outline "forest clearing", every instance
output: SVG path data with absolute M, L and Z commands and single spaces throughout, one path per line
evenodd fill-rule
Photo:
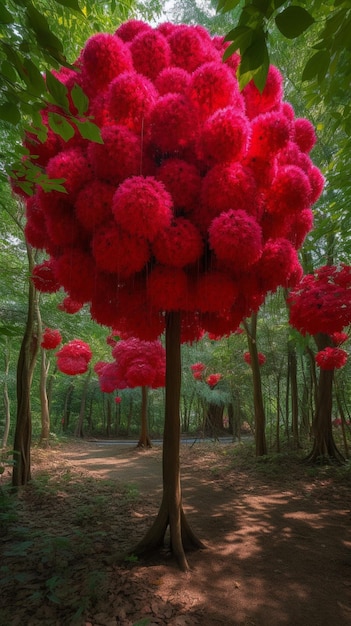
M 145 559 L 130 556 L 124 562 L 110 563 L 111 555 L 128 549 L 144 534 L 157 510 L 162 491 L 161 447 L 142 451 L 130 446 L 98 447 L 95 442 L 73 442 L 54 446 L 51 450 L 34 449 L 33 454 L 34 471 L 32 485 L 20 494 L 17 505 L 12 508 L 3 491 L 0 582 L 2 597 L 0 623 L 13 626 L 65 626 L 69 624 L 83 626 L 131 626 L 135 624 L 155 626 L 217 626 L 293 626 L 348 626 L 351 616 L 351 554 L 350 531 L 351 499 L 350 468 L 326 467 L 309 467 L 301 463 L 301 456 L 282 454 L 255 460 L 252 444 L 225 445 L 212 443 L 181 446 L 182 480 L 184 507 L 193 525 L 208 548 L 189 554 L 190 573 L 180 573 L 167 545 L 158 555 Z

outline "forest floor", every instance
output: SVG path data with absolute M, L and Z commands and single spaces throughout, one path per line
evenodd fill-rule
M 345 626 L 351 624 L 351 497 L 350 468 L 304 466 L 296 456 L 284 454 L 255 460 L 251 445 L 194 444 L 181 446 L 181 470 L 184 508 L 192 528 L 207 545 L 207 549 L 188 554 L 191 572 L 181 573 L 167 548 L 147 561 L 131 556 L 121 563 L 109 563 L 111 553 L 128 550 L 140 540 L 157 512 L 161 496 L 162 452 L 160 446 L 144 451 L 127 446 L 99 447 L 95 441 L 58 444 L 47 450 L 33 449 L 33 481 L 15 496 L 8 494 L 9 470 L 2 477 L 0 493 L 0 626 L 126 626 L 137 625 L 164 626 Z

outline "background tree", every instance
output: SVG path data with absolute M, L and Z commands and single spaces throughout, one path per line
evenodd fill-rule
M 131 338 L 124 340 L 116 341 L 111 353 L 115 360 L 111 363 L 98 362 L 94 368 L 98 374 L 101 390 L 107 392 L 129 388 L 142 387 L 141 417 L 141 430 L 137 447 L 147 448 L 151 447 L 147 418 L 148 398 L 148 388 L 165 387 L 165 351 L 160 341 L 141 341 L 136 338 Z
M 339 337 L 333 333 L 339 333 L 351 323 L 351 267 L 344 265 L 338 266 L 325 266 L 304 277 L 301 282 L 291 293 L 288 300 L 290 307 L 290 324 L 296 328 L 303 334 L 309 333 L 313 335 L 318 351 L 316 361 L 320 368 L 316 411 L 313 424 L 314 440 L 313 448 L 307 460 L 314 462 L 342 461 L 343 459 L 335 444 L 332 431 L 332 394 L 334 369 L 345 365 L 347 358 L 347 353 L 336 346 Z

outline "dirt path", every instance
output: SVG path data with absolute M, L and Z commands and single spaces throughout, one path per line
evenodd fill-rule
M 140 562 L 130 571 L 135 584 L 147 584 L 153 597 L 154 608 L 145 608 L 146 617 L 151 612 L 151 625 L 164 624 L 171 626 L 212 626 L 223 624 L 233 626 L 349 626 L 351 622 L 351 576 L 350 487 L 336 488 L 327 482 L 285 477 L 281 479 L 253 476 L 248 472 L 229 471 L 226 458 L 205 448 L 200 452 L 185 446 L 182 450 L 182 482 L 184 506 L 190 523 L 201 539 L 205 540 L 210 549 L 190 554 L 189 560 L 192 570 L 188 575 L 179 573 L 173 560 L 165 558 L 164 562 Z M 156 514 L 161 495 L 161 450 L 156 448 L 143 453 L 131 448 L 111 447 L 99 448 L 91 442 L 81 449 L 65 451 L 63 456 L 72 468 L 86 471 L 94 476 L 117 481 L 139 492 L 141 498 L 135 515 Z M 120 618 L 101 626 L 133 624 Z

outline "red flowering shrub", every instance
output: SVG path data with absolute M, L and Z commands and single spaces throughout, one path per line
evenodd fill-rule
M 266 361 L 266 357 L 263 353 L 259 352 L 258 353 L 258 360 L 259 366 L 262 366 Z M 249 352 L 247 352 L 249 351 L 245 352 L 243 356 L 246 363 L 251 366 L 251 356 Z
M 348 334 L 343 332 L 335 332 L 333 333 L 332 333 L 331 337 L 335 346 L 338 346 L 345 342 L 348 338 Z
M 41 347 L 48 350 L 49 349 L 54 349 L 58 347 L 62 340 L 62 338 L 59 330 L 55 329 L 46 328 L 43 333 L 43 339 L 42 337 Z
M 112 355 L 115 360 L 111 363 L 96 363 L 94 370 L 98 374 L 101 391 L 111 392 L 117 389 L 132 388 L 142 386 L 147 386 L 153 388 L 161 387 L 165 385 L 165 375 L 166 359 L 165 350 L 159 341 L 155 341 L 151 342 L 138 340 L 136 337 L 124 340 L 118 341 L 112 349 Z
M 216 374 L 211 374 L 206 378 L 206 382 L 209 386 L 209 387 L 213 388 L 217 385 L 219 381 L 222 377 L 222 374 L 218 373 L 214 373 Z
M 317 364 L 321 369 L 328 370 L 338 369 L 344 367 L 348 359 L 348 355 L 346 351 L 342 349 L 334 347 L 328 347 L 318 352 L 315 356 L 315 360 Z
M 206 366 L 205 364 L 201 362 L 197 362 L 197 363 L 191 365 L 191 369 L 193 373 L 193 374 L 195 378 L 195 374 L 198 373 L 202 374 L 206 368 Z
M 351 324 L 351 267 L 342 264 L 338 266 L 324 266 L 318 269 L 314 273 L 304 276 L 300 282 L 290 294 L 288 301 L 290 308 L 290 316 L 289 323 L 304 335 L 308 333 L 312 335 L 319 333 L 331 335 L 342 332 L 343 328 Z
M 88 370 L 89 363 L 92 357 L 92 352 L 89 345 L 85 342 L 79 339 L 74 339 L 62 347 L 56 354 L 58 370 L 68 375 L 76 375 L 84 373 Z
M 39 112 L 49 134 L 42 144 L 28 131 L 23 142 L 49 177 L 62 180 L 66 193 L 37 189 L 33 199 L 27 199 L 26 239 L 34 246 L 45 250 L 51 258 L 35 268 L 32 279 L 38 289 L 51 292 L 63 287 L 69 299 L 62 307 L 72 312 L 71 302 L 88 303 L 93 320 L 145 340 L 155 340 L 164 330 L 165 310 L 181 310 L 183 339 L 190 341 L 206 330 L 217 337 L 235 331 L 242 318 L 248 316 L 262 304 L 267 291 L 293 284 L 301 272 L 296 252 L 312 226 L 311 206 L 323 191 L 323 176 L 308 156 L 316 140 L 311 122 L 295 117 L 293 108 L 283 100 L 283 78 L 278 70 L 270 66 L 266 85 L 261 93 L 252 81 L 240 92 L 236 74 L 239 58 L 236 54 L 225 62 L 221 60 L 228 43 L 199 26 L 164 24 L 154 28 L 140 20 L 129 20 L 112 34 L 100 33 L 89 38 L 75 63 L 79 73 L 63 67 L 54 74 L 67 89 L 70 111 L 76 112 L 72 90 L 78 84 L 89 96 L 88 114 L 100 128 L 103 144 L 83 139 L 74 125 L 74 135 L 67 143 L 53 133 L 48 124 L 49 107 Z M 20 180 L 12 184 L 17 191 Z

